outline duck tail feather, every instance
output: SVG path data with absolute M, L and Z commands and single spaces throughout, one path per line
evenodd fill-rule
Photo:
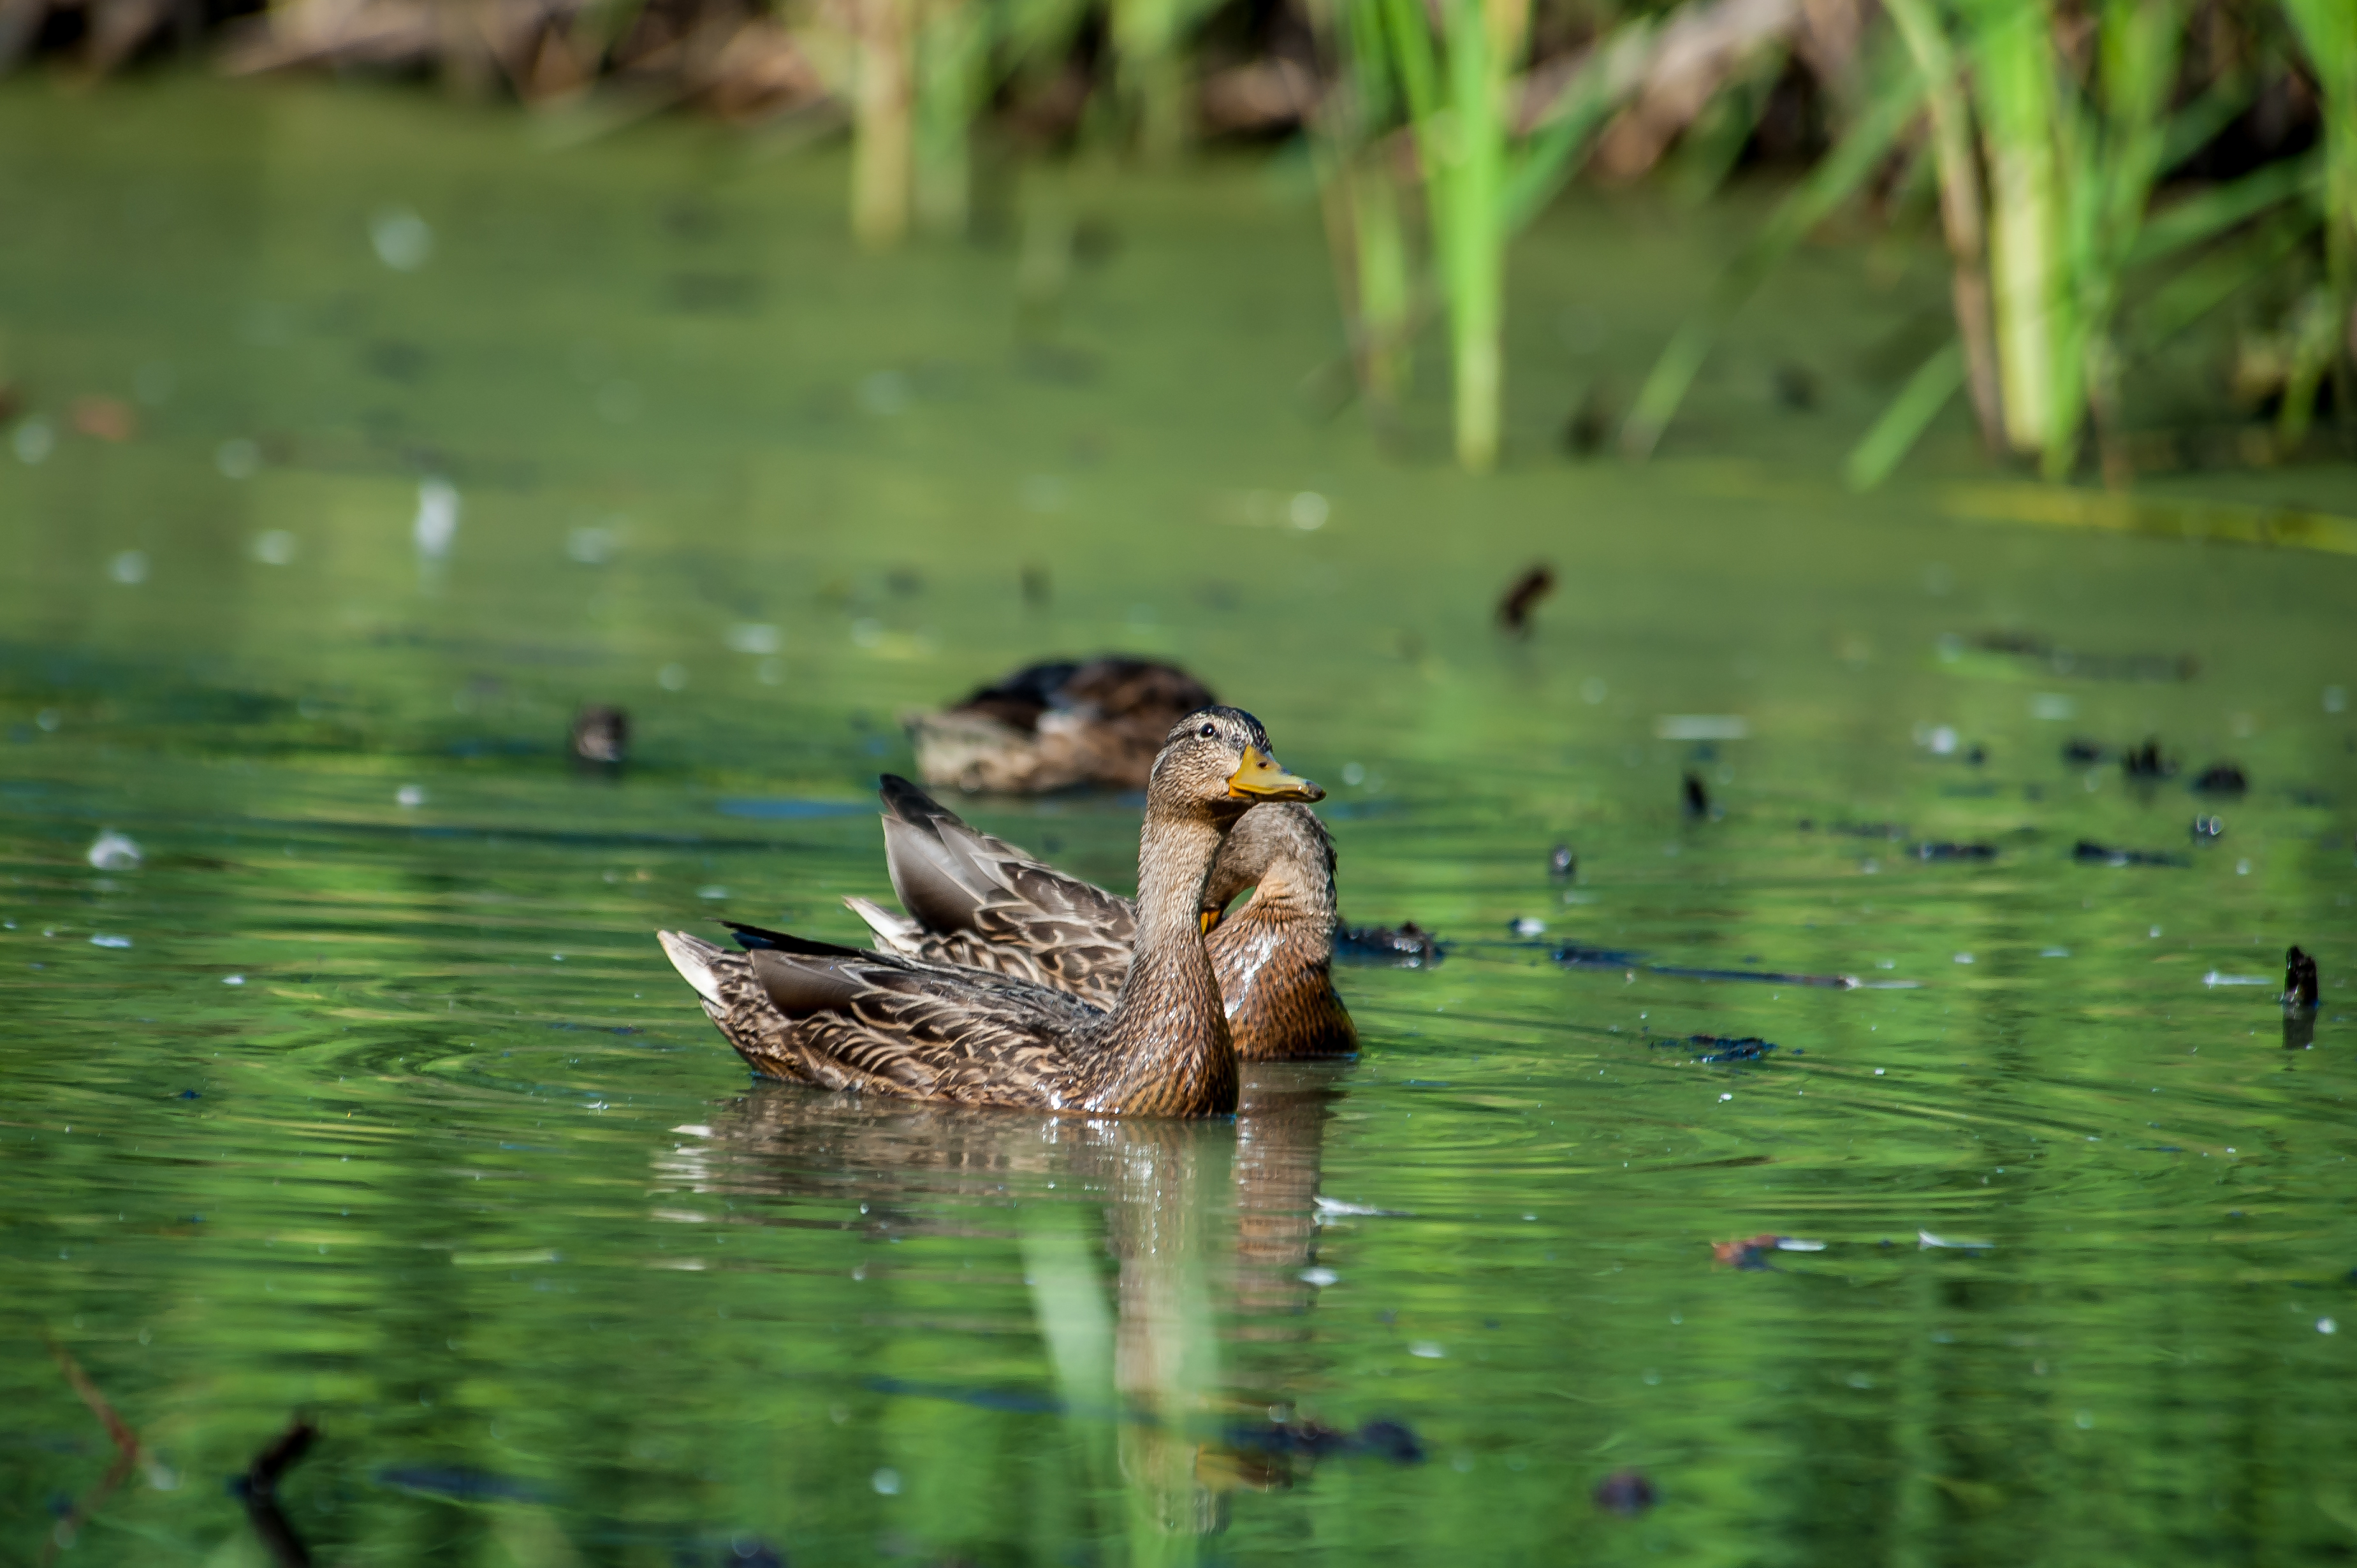
M 707 1010 L 723 1005 L 720 981 L 714 968 L 714 961 L 727 957 L 726 950 L 683 932 L 658 930 L 658 940 L 679 973 L 688 982 L 706 1005 Z
M 866 957 L 857 950 L 745 923 L 724 920 L 722 924 L 731 930 L 739 945 L 748 951 L 765 950 L 812 957 Z
M 888 873 L 901 907 L 928 930 L 954 930 L 968 928 L 981 904 L 1003 891 L 996 882 L 984 875 L 949 843 L 936 826 L 918 827 L 889 816 L 884 820 Z
M 878 793 L 888 812 L 893 818 L 919 828 L 928 828 L 939 822 L 960 822 L 961 819 L 938 802 L 919 786 L 901 776 L 887 773 L 879 776 Z
M 888 911 L 871 900 L 855 896 L 844 898 L 845 905 L 866 924 L 875 936 L 877 950 L 916 956 L 916 944 L 924 932 L 921 925 L 912 918 Z

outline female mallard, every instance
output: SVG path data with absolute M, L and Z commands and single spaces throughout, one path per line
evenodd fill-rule
M 1016 975 L 1110 1007 L 1130 963 L 1137 915 L 1132 903 L 1035 860 L 1021 849 L 972 828 L 906 780 L 888 774 L 881 782 L 888 872 L 906 916 L 895 916 L 863 897 L 845 900 L 874 930 L 878 951 Z M 1324 825 L 1307 805 L 1265 805 L 1246 813 L 1222 845 L 1205 891 L 1202 917 L 1237 1055 L 1244 1061 L 1349 1056 L 1358 1049 L 1354 1026 L 1332 985 L 1330 965 L 1338 920 L 1333 875 L 1336 855 Z M 1248 886 L 1254 895 L 1233 915 L 1221 915 L 1230 900 Z
M 1172 728 L 1152 770 L 1141 842 L 1135 959 L 1109 1009 L 1018 978 L 737 928 L 752 950 L 740 956 L 679 932 L 658 933 L 666 950 L 731 1044 L 761 1074 L 815 1085 L 916 1098 L 1109 1113 L 1232 1114 L 1239 1100 L 1236 1058 L 1199 916 L 1218 848 L 1238 819 L 1260 800 L 1318 800 L 1324 791 L 1276 766 L 1259 721 L 1234 708 L 1208 707 Z
M 1033 664 L 980 690 L 944 712 L 915 714 L 906 720 L 916 747 L 919 770 L 929 784 L 974 791 L 1039 793 L 1092 784 L 1127 789 L 1144 788 L 1166 733 L 1181 718 L 1217 701 L 1200 682 L 1174 666 L 1119 655 L 1081 661 L 1059 660 Z

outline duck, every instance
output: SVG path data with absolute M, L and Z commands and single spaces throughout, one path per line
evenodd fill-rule
M 1117 994 L 1131 961 L 1137 916 L 1132 902 L 1039 861 L 1018 847 L 973 828 L 906 779 L 886 774 L 880 780 L 888 873 L 905 914 L 895 914 L 861 897 L 844 901 L 871 929 L 877 951 L 1017 975 L 1104 1006 Z M 1199 913 L 1238 1056 L 1244 1061 L 1312 1059 L 1357 1054 L 1356 1027 L 1332 983 L 1331 964 L 1339 922 L 1334 879 L 1336 852 L 1325 825 L 1306 803 L 1271 802 L 1246 812 L 1220 847 Z M 1232 916 L 1223 911 L 1246 888 L 1254 894 Z
M 1214 705 L 1189 714 L 1168 731 L 1149 776 L 1140 847 L 1134 959 L 1110 1007 L 1024 978 L 884 952 L 864 951 L 734 923 L 745 951 L 734 953 L 684 932 L 658 931 L 658 940 L 722 1034 L 758 1074 L 818 1087 L 909 1099 L 1113 1115 L 1211 1116 L 1233 1114 L 1241 1093 L 1238 1062 L 1200 917 L 1217 854 L 1237 822 L 1265 801 L 1317 801 L 1325 791 L 1276 764 L 1262 724 L 1243 710 Z
M 906 715 L 920 776 L 931 786 L 967 792 L 1043 793 L 1086 786 L 1145 789 L 1165 734 L 1177 721 L 1218 701 L 1197 679 L 1173 665 L 1121 655 L 1107 655 L 1083 660 L 1060 660 L 1033 663 L 978 690 L 948 710 Z

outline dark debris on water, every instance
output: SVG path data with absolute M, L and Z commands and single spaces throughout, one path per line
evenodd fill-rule
M 2204 795 L 2240 796 L 2247 792 L 2248 787 L 2247 776 L 2240 766 L 2231 761 L 2221 761 L 2209 766 L 2193 780 L 2191 788 L 2194 792 Z
M 1333 1456 L 1367 1456 L 1402 1465 L 1419 1464 L 1427 1456 L 1424 1445 L 1410 1427 L 1397 1421 L 1379 1418 L 1363 1423 L 1352 1434 L 1312 1421 L 1271 1422 L 1228 1427 L 1222 1438 L 1231 1447 L 1265 1454 L 1317 1459 Z
M 1598 1483 L 1592 1493 L 1593 1501 L 1599 1509 L 1625 1517 L 1634 1517 L 1651 1509 L 1657 1500 L 1656 1489 L 1641 1470 L 1624 1468 L 1609 1475 Z
M 2109 847 L 2091 840 L 2082 839 L 2075 843 L 2072 857 L 2082 864 L 2099 864 L 2115 867 L 2142 866 L 2184 868 L 2190 864 L 2184 856 L 2159 852 Z
M 1684 773 L 1682 785 L 1684 811 L 1691 819 L 1702 819 L 1710 815 L 1711 804 L 1707 789 L 1699 775 L 1689 769 Z
M 1552 592 L 1556 579 L 1552 568 L 1544 562 L 1534 564 L 1513 581 L 1500 599 L 1497 608 L 1497 618 L 1501 627 L 1516 635 L 1527 634 L 1530 613 L 1538 603 Z
M 1683 1040 L 1664 1039 L 1652 1042 L 1656 1047 L 1684 1045 L 1696 1048 L 1697 1053 L 1692 1059 L 1699 1063 L 1716 1064 L 1762 1059 L 1778 1048 L 1775 1044 L 1758 1036 L 1729 1037 L 1696 1033 Z

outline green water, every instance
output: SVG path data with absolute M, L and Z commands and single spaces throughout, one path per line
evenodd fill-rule
M 1508 471 L 1476 484 L 1445 468 L 1441 388 L 1423 386 L 1389 446 L 1317 406 L 1337 338 L 1311 194 L 1288 159 L 1154 180 L 1086 168 L 997 180 L 985 242 L 865 259 L 841 239 L 841 162 L 668 122 L 566 147 L 513 116 L 393 91 L 162 82 L 77 98 L 22 81 L 0 95 L 0 368 L 48 432 L 0 450 L 0 1558 L 262 1563 L 230 1477 L 299 1412 L 325 1434 L 281 1496 L 323 1563 L 2124 1563 L 2345 1561 L 2357 1544 L 2352 985 L 2357 985 L 2351 559 L 2002 525 L 1972 517 L 1969 433 L 1943 424 L 1902 488 L 1857 500 L 1829 478 L 1945 306 L 1934 252 L 1829 245 L 1804 254 L 1738 326 L 1652 467 L 1570 459 L 1555 432 L 1585 396 L 1622 397 L 1757 208 L 1688 215 L 1643 197 L 1580 199 L 1518 250 Z M 1114 647 L 1177 657 L 1267 722 L 1286 763 L 1328 783 L 1350 917 L 1418 920 L 1454 944 L 1437 970 L 1347 970 L 1362 1060 L 1258 1075 L 1234 1123 L 1114 1124 L 868 1106 L 752 1084 L 651 940 L 723 913 L 848 939 L 841 895 L 884 893 L 872 775 L 909 765 L 895 716 L 1032 657 Z M 987 827 L 1125 886 L 1135 811 L 1092 799 L 974 806 Z M 2357 511 L 2357 473 L 2309 468 L 2149 489 Z M 583 701 L 630 709 L 639 760 L 619 783 L 574 777 L 563 734 Z M 1424 1457 L 1270 1455 L 1276 1419 L 1407 1427 Z M 145 1439 L 147 1459 L 84 1518 L 113 1452 L 43 1339 L 52 1338 Z M 2288 1049 L 2271 988 L 2288 941 L 2319 953 L 2327 1000 L 2310 1049 Z M 2187 770 L 2153 785 L 2061 758 L 2063 741 L 2156 736 Z M 1490 624 L 1501 585 L 1542 557 L 1562 579 L 1523 642 Z M 1711 1243 L 1771 1231 L 1824 1243 L 1757 1272 L 1715 1267 Z M 416 542 L 423 480 L 455 489 L 458 522 L 438 557 Z M 1590 1494 L 1617 1469 L 1645 1474 L 1657 1506 L 1621 1518 Z M 2186 780 L 2221 757 L 2249 771 L 2247 796 L 2200 801 Z M 129 407 L 131 440 L 77 434 L 75 398 Z M 1772 1041 L 1762 1060 L 1699 1064 L 1692 1034 Z M 1683 968 L 1859 977 L 1857 989 L 1693 977 Z M 2072 858 L 2081 838 L 2183 862 L 2113 867 Z M 1742 738 L 1681 739 L 1677 714 L 1741 719 Z M 2009 632 L 2074 650 L 2069 664 L 1982 645 Z M 137 842 L 137 868 L 90 864 L 103 829 Z M 1922 843 L 1986 843 L 1994 859 L 1924 861 Z M 1809 411 L 1775 396 L 1796 365 L 1816 384 Z M 1690 768 L 1717 815 L 1682 813 Z

